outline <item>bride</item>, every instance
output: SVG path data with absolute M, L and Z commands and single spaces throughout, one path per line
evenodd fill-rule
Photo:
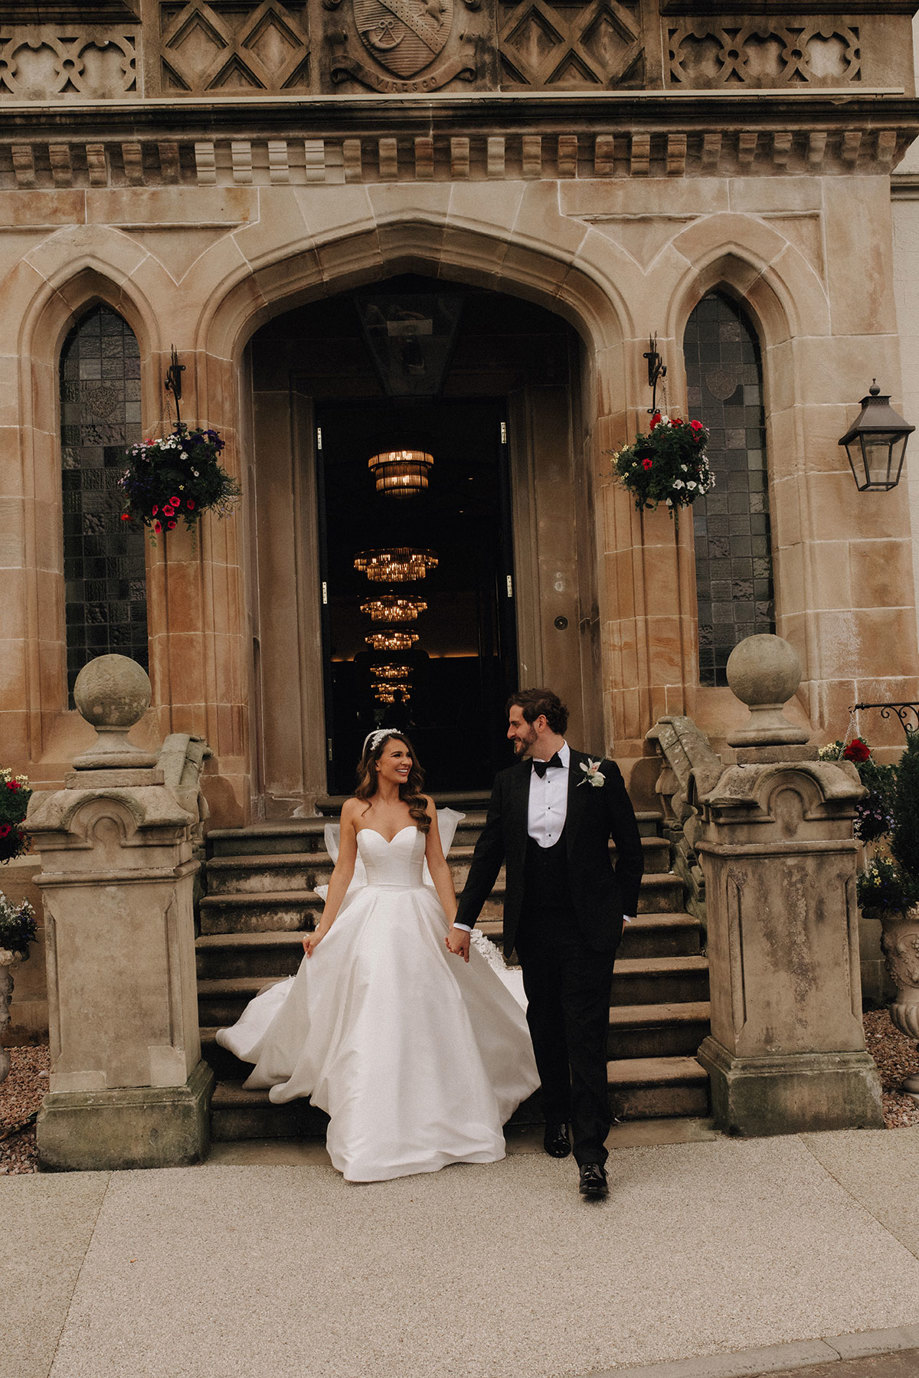
M 339 851 L 320 922 L 304 940 L 305 956 L 296 976 L 257 995 L 234 1027 L 219 1031 L 216 1041 L 255 1066 L 244 1087 L 266 1088 L 275 1104 L 306 1096 L 330 1115 L 326 1145 L 333 1165 L 349 1181 L 366 1182 L 437 1170 L 450 1162 L 495 1162 L 506 1155 L 502 1124 L 539 1083 L 523 1009 L 487 959 L 473 946 L 467 966 L 448 954 L 444 940 L 457 905 L 432 800 L 420 792 L 424 777 L 408 739 L 396 730 L 379 729 L 365 739 L 355 794 L 342 807 Z M 362 862 L 367 883 L 352 883 Z M 434 887 L 423 882 L 425 860 Z

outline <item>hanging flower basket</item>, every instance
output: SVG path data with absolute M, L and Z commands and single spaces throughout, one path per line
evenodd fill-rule
M 225 445 L 218 432 L 211 429 L 190 428 L 180 421 L 170 435 L 137 443 L 126 451 L 128 466 L 119 483 L 124 495 L 123 521 L 133 521 L 146 527 L 154 544 L 156 534 L 173 530 L 181 520 L 193 532 L 205 511 L 214 510 L 220 518 L 228 515 L 240 494 L 238 483 L 219 465 L 218 458 Z
M 680 507 L 691 505 L 699 497 L 711 489 L 715 481 L 705 453 L 709 432 L 700 421 L 669 417 L 655 411 L 647 434 L 638 433 L 633 442 L 612 453 L 613 471 L 634 497 L 636 510 L 654 509 L 663 502 L 673 517 Z
M 4 863 L 29 850 L 29 837 L 20 825 L 25 818 L 31 793 L 27 777 L 23 775 L 14 776 L 8 768 L 0 768 L 0 863 Z

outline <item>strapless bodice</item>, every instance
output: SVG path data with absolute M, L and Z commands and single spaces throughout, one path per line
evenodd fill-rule
M 357 834 L 357 846 L 366 871 L 368 884 L 372 886 L 394 886 L 405 888 L 420 886 L 424 882 L 422 872 L 426 843 L 425 835 L 413 824 L 402 829 L 389 841 L 371 828 L 360 829 Z

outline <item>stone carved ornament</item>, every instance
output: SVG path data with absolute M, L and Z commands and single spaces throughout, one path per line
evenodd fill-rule
M 331 65 L 331 75 L 334 82 L 350 79 L 377 91 L 435 91 L 456 79 L 473 80 L 476 74 L 475 51 L 463 32 L 455 35 L 455 0 L 322 0 L 327 10 L 343 10 L 350 21 L 349 26 L 328 37 L 339 46 Z M 467 10 L 478 10 L 481 0 L 461 0 Z M 354 41 L 352 28 L 362 46 L 359 51 Z

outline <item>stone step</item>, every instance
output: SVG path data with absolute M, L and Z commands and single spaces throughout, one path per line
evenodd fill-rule
M 639 1119 L 707 1115 L 709 1107 L 708 1077 L 701 1065 L 692 1057 L 664 1057 L 607 1063 L 611 1112 L 618 1118 Z M 211 1130 L 214 1141 L 268 1138 L 323 1137 L 327 1122 L 325 1115 L 304 1100 L 278 1106 L 270 1102 L 267 1091 L 244 1091 L 238 1080 L 220 1080 L 215 1087 L 211 1107 Z M 539 1123 L 540 1116 L 537 1095 L 524 1103 L 512 1117 L 511 1124 Z
M 669 1056 L 609 1061 L 607 1068 L 611 1107 L 617 1118 L 630 1120 L 708 1115 L 710 1110 L 709 1076 L 694 1057 Z
M 617 958 L 611 990 L 611 1002 L 614 1007 L 625 1006 L 680 1004 L 706 1001 L 708 997 L 708 962 L 702 955 L 660 957 Z M 198 981 L 199 1016 L 201 1024 L 223 1026 L 235 1022 L 248 1001 L 262 988 L 281 977 L 282 973 L 255 972 L 243 962 L 239 974 L 201 977 Z M 300 964 L 295 945 L 277 945 L 272 955 L 270 942 L 261 949 L 255 943 L 251 951 L 254 963 L 266 954 L 279 963 L 286 960 L 289 974 Z M 210 953 L 221 950 L 204 946 L 198 950 L 205 964 Z
M 616 1006 L 653 1005 L 705 1001 L 709 995 L 709 972 L 707 959 L 702 956 L 672 956 L 664 957 L 623 958 L 616 961 L 611 990 L 611 1005 Z
M 279 930 L 292 930 L 312 927 L 321 913 L 323 901 L 311 888 L 284 890 L 238 891 L 205 895 L 200 902 L 199 913 L 201 932 L 206 934 Z M 659 874 L 653 873 L 643 877 L 638 907 L 641 914 L 679 911 L 683 898 L 683 882 L 673 873 Z M 482 918 L 486 921 L 500 920 L 503 912 L 503 881 L 499 881 L 482 910 Z
M 196 941 L 197 976 L 202 979 L 252 975 L 268 978 L 290 975 L 296 971 L 302 956 L 302 939 L 305 929 L 281 930 L 267 930 L 203 933 Z M 700 944 L 700 925 L 691 915 L 678 913 L 640 914 L 633 923 L 625 926 L 619 952 L 619 959 L 658 956 L 698 955 Z M 502 924 L 499 919 L 477 925 L 484 935 L 500 945 Z
M 246 855 L 276 855 L 280 853 L 310 853 L 324 850 L 324 827 L 337 816 L 344 799 L 343 795 L 332 817 L 320 816 L 272 822 L 257 822 L 242 828 L 214 828 L 206 834 L 206 843 L 209 857 L 234 857 Z M 485 823 L 487 802 L 477 798 L 475 807 L 464 807 L 462 802 L 451 803 L 452 796 L 438 796 L 438 803 L 465 813 L 465 817 L 458 825 L 456 837 L 458 846 L 472 842 Z M 636 815 L 640 833 L 646 838 L 658 838 L 662 815 L 653 811 L 638 811 Z
M 703 1040 L 710 1031 L 710 1003 L 706 1001 L 684 1002 L 611 1007 L 609 1017 L 608 1055 L 618 1060 L 682 1056 L 694 1056 Z
M 207 893 L 211 895 L 298 891 L 313 890 L 317 884 L 328 884 L 333 866 L 331 858 L 325 850 L 304 852 L 287 852 L 214 856 L 207 864 Z M 646 874 L 669 874 L 669 843 L 663 838 L 650 837 L 642 839 Z M 448 859 L 457 891 L 465 884 L 474 849 L 474 841 L 467 844 L 460 842 L 453 844 Z M 503 867 L 499 877 L 499 885 L 504 883 Z M 615 858 L 615 848 L 611 843 L 610 852 Z

